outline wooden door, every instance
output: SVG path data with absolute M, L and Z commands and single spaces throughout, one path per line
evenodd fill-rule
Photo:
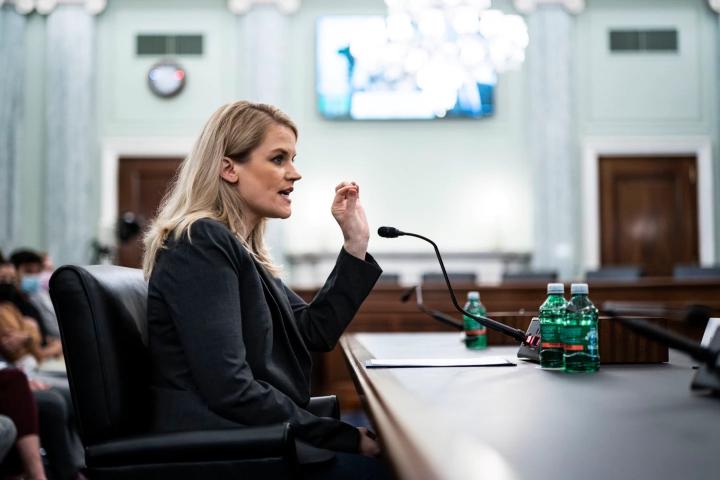
M 118 219 L 127 213 L 133 214 L 140 226 L 141 230 L 139 234 L 125 242 L 118 245 L 117 264 L 137 268 L 141 267 L 143 250 L 142 241 L 142 234 L 154 217 L 162 199 L 174 177 L 176 171 L 182 159 L 176 158 L 120 158 L 119 163 L 119 178 Z
M 696 160 L 694 156 L 672 157 L 601 157 L 599 164 L 600 173 L 601 257 L 602 265 L 640 265 L 647 276 L 670 276 L 674 265 L 680 263 L 697 263 L 699 254 L 698 236 L 696 174 Z

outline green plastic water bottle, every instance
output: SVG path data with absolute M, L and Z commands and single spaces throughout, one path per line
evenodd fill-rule
M 477 350 L 487 348 L 487 331 L 486 327 L 477 321 L 467 316 L 464 316 L 464 321 L 465 343 L 467 348 Z M 485 316 L 486 310 L 480 301 L 480 296 L 478 291 L 469 291 L 467 297 L 467 302 L 464 308 L 469 314 Z
M 541 337 L 540 360 L 540 364 L 542 368 L 561 368 L 565 365 L 563 357 L 564 353 L 563 342 L 561 338 L 561 331 L 563 327 L 567 302 L 564 298 L 564 285 L 561 283 L 549 283 L 547 286 L 547 292 L 548 296 L 544 303 L 539 308 L 540 332 Z
M 564 322 L 562 329 L 562 338 L 564 345 L 564 356 L 565 372 L 596 372 L 599 368 L 598 310 L 588 298 L 588 284 L 571 284 L 571 300 L 567 303 Z

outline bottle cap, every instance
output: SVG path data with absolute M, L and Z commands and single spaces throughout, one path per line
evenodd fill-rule
M 467 299 L 470 300 L 479 300 L 480 298 L 479 292 L 477 291 L 469 291 L 467 295 Z
M 551 283 L 547 284 L 547 294 L 564 294 L 564 284 L 560 283 Z
M 571 293 L 572 295 L 581 294 L 587 294 L 589 293 L 588 284 L 586 283 L 574 283 L 572 284 L 571 285 Z

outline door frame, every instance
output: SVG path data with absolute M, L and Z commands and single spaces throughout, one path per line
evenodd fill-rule
M 118 212 L 118 193 L 119 159 L 123 157 L 140 157 L 149 158 L 186 157 L 192 149 L 194 138 L 190 137 L 109 137 L 102 140 L 101 155 L 101 170 L 100 174 L 101 186 L 101 196 L 98 229 L 99 241 L 105 245 L 115 246 L 117 242 L 115 238 L 115 228 Z
M 583 238 L 583 262 L 585 269 L 590 270 L 600 267 L 599 157 L 611 155 L 637 155 L 656 156 L 695 155 L 697 163 L 697 180 L 698 230 L 700 265 L 709 266 L 715 264 L 715 236 L 713 210 L 714 194 L 712 159 L 712 145 L 709 137 L 699 136 L 644 137 L 586 137 L 583 142 L 582 154 L 581 181 L 582 190 L 581 195 L 583 220 L 582 224 Z

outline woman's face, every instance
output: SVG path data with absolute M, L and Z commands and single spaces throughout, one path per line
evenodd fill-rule
M 291 201 L 290 196 L 295 182 L 302 178 L 294 164 L 294 158 L 296 154 L 296 137 L 291 129 L 281 124 L 273 124 L 267 130 L 261 144 L 250 152 L 248 161 L 242 163 L 230 162 L 231 166 L 224 163 L 223 178 L 235 184 L 244 202 L 250 229 L 254 227 L 261 218 L 288 218 L 291 214 Z M 228 168 L 232 168 L 233 172 L 228 172 Z

